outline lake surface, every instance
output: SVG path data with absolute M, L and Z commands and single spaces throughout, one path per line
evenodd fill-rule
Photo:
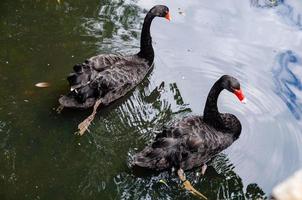
M 154 138 L 153 131 L 174 119 L 193 114 L 202 114 L 208 92 L 213 83 L 223 74 L 229 74 L 239 79 L 248 101 L 244 106 L 231 93 L 223 92 L 218 101 L 220 111 L 235 114 L 241 121 L 243 128 L 240 138 L 229 148 L 212 160 L 204 177 L 198 175 L 200 168 L 186 172 L 193 185 L 210 199 L 251 199 L 268 196 L 275 185 L 302 166 L 302 2 L 295 0 L 264 1 L 232 0 L 201 0 L 181 1 L 169 0 L 164 2 L 170 9 L 172 17 L 171 23 L 159 17 L 154 20 L 151 30 L 156 57 L 153 71 L 131 94 L 99 112 L 88 133 L 81 137 L 73 134 L 77 126 L 91 111 L 64 110 L 60 115 L 55 110 L 58 106 L 58 98 L 68 90 L 66 78 L 73 65 L 97 54 L 114 52 L 128 54 L 138 52 L 141 26 L 146 12 L 154 5 L 164 3 L 158 0 L 143 1 L 91 0 L 68 0 L 18 1 L 2 0 L 0 4 L 0 115 L 0 199 L 185 199 L 196 199 L 180 188 L 180 182 L 174 173 L 168 172 L 137 175 L 128 167 L 128 160 Z M 45 81 L 51 84 L 49 88 L 36 88 L 34 84 Z M 168 186 L 159 182 L 162 178 Z

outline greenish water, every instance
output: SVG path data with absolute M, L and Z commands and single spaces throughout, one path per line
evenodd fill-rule
M 167 172 L 138 175 L 129 168 L 128 161 L 134 153 L 140 150 L 154 138 L 152 131 L 173 120 L 191 114 L 201 114 L 207 93 L 214 81 L 223 74 L 228 73 L 237 77 L 241 81 L 250 103 L 243 107 L 229 94 L 223 92 L 219 105 L 222 111 L 233 113 L 242 121 L 243 129 L 242 136 L 232 147 L 214 159 L 204 177 L 197 176 L 200 169 L 189 171 L 187 175 L 197 189 L 211 199 L 252 199 L 270 194 L 272 187 L 295 170 L 302 166 L 301 131 L 301 118 L 295 118 L 275 91 L 271 69 L 275 59 L 285 46 L 297 52 L 301 49 L 301 31 L 286 23 L 277 15 L 267 14 L 260 8 L 251 7 L 248 1 L 239 0 L 235 2 L 224 0 L 219 5 L 208 1 L 201 2 L 197 0 L 189 2 L 166 1 L 172 13 L 172 22 L 169 23 L 163 19 L 155 19 L 152 28 L 156 57 L 153 72 L 131 94 L 100 111 L 88 133 L 81 137 L 73 135 L 77 125 L 92 111 L 65 110 L 59 115 L 55 110 L 58 106 L 58 97 L 68 91 L 66 77 L 71 71 L 73 65 L 99 53 L 135 53 L 138 49 L 142 21 L 147 10 L 155 4 L 164 4 L 160 1 L 131 1 L 61 0 L 59 4 L 56 0 L 16 1 L 2 0 L 0 4 L 0 116 L 0 199 L 196 199 L 180 188 L 180 183 L 175 173 Z M 269 33 L 271 40 L 259 37 L 266 29 L 256 31 L 252 34 L 249 30 L 259 26 L 271 28 L 272 33 L 279 31 L 277 36 Z M 290 27 L 293 40 L 273 40 L 285 35 Z M 51 84 L 49 88 L 36 88 L 34 84 L 45 81 Z M 159 182 L 160 178 L 165 180 L 169 187 Z M 302 95 L 297 94 L 297 98 L 301 99 Z M 275 20 L 277 24 L 268 24 Z M 185 10 L 185 15 L 178 11 Z

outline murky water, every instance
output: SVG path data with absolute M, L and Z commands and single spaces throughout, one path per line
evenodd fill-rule
M 77 125 L 90 111 L 64 110 L 60 115 L 55 112 L 58 97 L 67 91 L 66 75 L 71 71 L 73 65 L 96 54 L 113 52 L 133 53 L 138 50 L 141 24 L 146 11 L 154 5 L 164 3 L 158 0 L 144 1 L 119 1 L 115 0 L 99 1 L 59 0 L 13 1 L 5 0 L 0 3 L 0 110 L 0 199 L 175 199 L 194 198 L 180 188 L 180 183 L 175 174 L 168 172 L 140 175 L 135 175 L 127 165 L 127 160 L 154 138 L 152 131 L 173 119 L 192 114 L 202 114 L 207 94 L 213 83 L 224 73 L 238 77 L 249 103 L 243 106 L 231 93 L 223 92 L 219 100 L 220 111 L 233 113 L 241 120 L 243 127 L 241 137 L 229 148 L 212 161 L 205 177 L 198 176 L 199 168 L 186 173 L 197 189 L 211 199 L 241 199 L 268 196 L 274 185 L 302 166 L 302 20 L 302 2 L 294 0 L 273 1 L 223 0 L 217 2 L 206 0 L 179 1 L 171 0 L 163 2 L 171 9 L 172 19 L 170 23 L 163 19 L 155 19 L 152 25 L 152 33 L 156 56 L 153 72 L 131 94 L 99 112 L 88 134 L 81 137 L 72 135 Z M 35 88 L 35 84 L 44 81 L 51 83 L 50 88 Z M 158 181 L 164 179 L 168 187 Z

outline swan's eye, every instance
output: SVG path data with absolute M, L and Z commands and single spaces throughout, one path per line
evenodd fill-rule
M 232 91 L 239 90 L 240 90 L 240 87 L 237 87 L 231 86 Z

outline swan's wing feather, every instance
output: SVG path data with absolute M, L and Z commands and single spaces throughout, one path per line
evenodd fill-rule
M 172 166 L 176 163 L 177 164 L 176 160 L 180 157 L 176 154 L 180 152 L 181 151 L 178 151 L 179 146 L 177 140 L 172 138 L 161 138 L 157 140 L 150 146 L 145 147 L 142 151 L 134 155 L 132 165 L 146 168 L 158 170 L 162 170 L 168 168 Z
M 233 143 L 234 139 L 230 133 L 217 130 L 213 127 L 205 123 L 202 116 L 188 116 L 176 122 L 169 127 L 164 129 L 161 133 L 158 134 L 153 144 L 148 146 L 142 151 L 134 156 L 134 160 L 133 164 L 138 166 L 145 167 L 157 170 L 162 170 L 171 167 L 179 167 L 186 170 L 203 165 L 220 152 L 225 149 Z
M 105 102 L 109 103 L 123 96 L 143 80 L 148 71 L 149 66 L 145 63 L 132 60 L 124 60 L 118 62 L 111 66 L 111 68 L 103 71 L 99 73 L 97 78 L 91 82 L 92 88 L 97 83 L 97 91 L 102 99 L 103 97 Z M 111 92 L 109 96 L 108 92 Z
M 103 67 L 102 70 L 95 70 L 95 64 L 98 62 L 95 60 L 103 60 L 101 59 L 95 59 L 94 64 L 90 62 L 86 62 L 79 67 L 78 67 L 76 72 L 69 75 L 68 80 L 70 84 L 72 91 L 68 94 L 68 98 L 63 98 L 65 101 L 59 100 L 62 105 L 68 107 L 82 107 L 81 104 L 82 104 L 90 107 L 94 105 L 90 103 L 87 105 L 84 103 L 91 98 L 97 99 L 98 98 L 103 98 L 103 103 L 108 104 L 117 99 L 123 96 L 132 89 L 140 82 L 141 82 L 151 68 L 146 61 L 135 56 L 130 57 L 126 57 L 122 59 L 115 57 L 115 61 L 112 65 L 108 66 L 109 60 L 103 59 L 105 60 L 102 64 L 106 63 L 108 67 Z M 114 57 L 106 57 L 109 59 L 114 60 Z M 72 103 L 67 103 L 69 98 Z M 100 61 L 98 66 L 101 66 Z
M 89 58 L 88 60 L 89 64 L 97 71 L 101 71 L 108 68 L 112 67 L 114 65 L 119 62 L 123 62 L 124 61 L 128 58 L 121 55 L 109 54 L 101 54 L 96 56 Z

